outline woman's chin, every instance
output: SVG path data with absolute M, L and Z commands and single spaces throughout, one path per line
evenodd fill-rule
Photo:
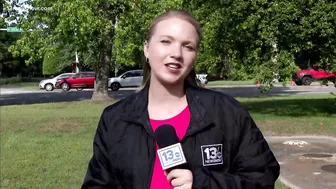
M 160 79 L 160 83 L 162 83 L 164 85 L 176 85 L 183 84 L 184 82 L 182 78 L 179 78 L 175 76 L 176 77 L 161 77 Z

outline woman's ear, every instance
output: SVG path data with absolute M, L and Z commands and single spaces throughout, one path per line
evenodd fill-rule
M 148 43 L 146 40 L 144 43 L 144 54 L 147 59 L 149 54 L 148 52 L 148 47 L 149 49 L 148 44 Z

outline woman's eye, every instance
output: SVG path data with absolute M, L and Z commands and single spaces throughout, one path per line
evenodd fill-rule
M 195 49 L 191 46 L 187 46 L 189 45 L 185 46 L 188 50 L 193 51 Z
M 171 42 L 168 40 L 161 40 L 162 43 L 167 43 L 167 44 Z

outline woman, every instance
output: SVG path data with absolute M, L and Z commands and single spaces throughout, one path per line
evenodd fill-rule
M 171 10 L 159 16 L 153 21 L 144 45 L 144 52 L 146 59 L 144 67 L 144 79 L 141 91 L 105 108 L 100 119 L 94 140 L 94 154 L 90 161 L 85 179 L 82 188 L 92 188 L 155 189 L 175 188 L 186 189 L 210 189 L 274 188 L 274 184 L 279 174 L 279 165 L 263 136 L 246 110 L 233 98 L 225 94 L 198 87 L 195 81 L 195 74 L 193 66 L 202 37 L 199 23 L 187 12 L 180 10 Z M 156 151 L 158 149 L 154 136 L 155 129 L 162 124 L 168 124 L 173 125 L 182 146 L 187 162 L 188 168 L 178 168 L 168 172 L 162 169 Z

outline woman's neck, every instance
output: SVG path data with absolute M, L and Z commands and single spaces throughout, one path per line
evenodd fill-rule
M 154 79 L 151 79 L 149 89 L 149 103 L 152 104 L 175 104 L 180 101 L 184 99 L 185 99 L 184 85 L 183 82 L 181 84 L 171 85 L 165 85 L 161 84 L 158 80 Z

